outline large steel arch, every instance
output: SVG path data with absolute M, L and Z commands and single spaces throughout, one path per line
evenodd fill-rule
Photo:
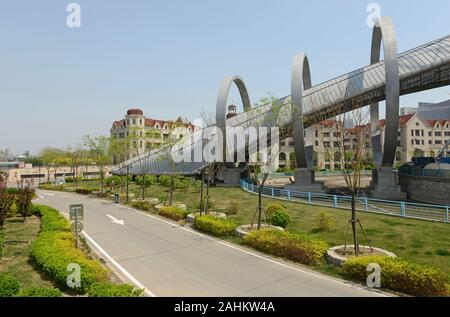
M 378 19 L 374 27 L 372 36 L 371 53 L 371 64 L 379 63 L 380 59 L 381 45 L 383 42 L 385 73 L 386 113 L 386 119 L 384 135 L 384 148 L 381 144 L 381 130 L 379 124 L 379 103 L 370 104 L 370 113 L 371 131 L 374 160 L 377 167 L 384 166 L 393 166 L 396 152 L 399 121 L 399 100 L 400 92 L 399 65 L 397 51 L 397 42 L 396 35 L 392 21 L 390 17 L 385 16 Z
M 234 75 L 236 76 L 226 77 L 222 82 L 219 91 L 217 99 L 216 108 L 216 129 L 219 129 L 222 133 L 222 152 L 223 162 L 226 162 L 226 151 L 227 147 L 226 132 L 226 120 L 228 101 L 229 92 L 232 84 L 234 83 L 237 87 L 243 104 L 244 111 L 247 111 L 251 109 L 251 105 L 249 96 L 244 80 L 240 76 Z
M 294 56 L 292 65 L 291 80 L 291 110 L 293 133 L 294 146 L 297 168 L 306 168 L 311 166 L 312 158 L 312 151 L 306 152 L 303 118 L 303 91 L 311 88 L 311 77 L 308 58 L 304 53 L 299 53 Z

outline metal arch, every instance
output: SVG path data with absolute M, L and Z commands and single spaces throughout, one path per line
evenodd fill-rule
M 245 112 L 251 109 L 251 105 L 249 95 L 244 81 L 240 76 L 234 75 L 236 76 L 226 77 L 222 82 L 219 91 L 217 99 L 216 110 L 216 129 L 220 129 L 222 132 L 222 152 L 223 162 L 226 162 L 226 150 L 227 146 L 226 139 L 226 120 L 228 101 L 228 97 L 231 86 L 234 83 L 237 87 L 239 91 L 244 109 L 244 113 Z
M 376 23 L 373 30 L 371 50 L 371 64 L 379 63 L 380 59 L 381 43 L 383 43 L 384 54 L 386 107 L 386 118 L 384 138 L 384 149 L 381 145 L 381 130 L 379 124 L 379 103 L 374 103 L 370 105 L 370 109 L 371 131 L 374 161 L 377 167 L 384 166 L 393 166 L 396 152 L 399 121 L 399 102 L 400 92 L 399 65 L 397 51 L 397 40 L 396 35 L 392 21 L 390 17 L 385 16 L 380 18 Z
M 303 91 L 311 88 L 311 77 L 309 63 L 307 56 L 303 53 L 299 53 L 294 56 L 292 65 L 291 82 L 291 109 L 293 132 L 294 147 L 296 159 L 297 168 L 306 168 L 311 166 L 312 158 L 312 151 L 306 151 L 303 118 Z

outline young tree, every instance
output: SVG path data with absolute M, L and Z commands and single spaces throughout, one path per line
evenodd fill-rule
M 356 200 L 360 193 L 361 187 L 361 173 L 365 166 L 365 161 L 367 150 L 367 141 L 366 136 L 370 129 L 368 122 L 368 112 L 363 109 L 356 109 L 338 116 L 332 120 L 328 120 L 326 126 L 323 121 L 316 125 L 320 130 L 321 146 L 326 155 L 341 172 L 346 184 L 347 194 L 351 195 L 351 218 L 348 222 L 352 229 L 354 245 L 354 252 L 357 257 L 360 252 L 357 231 L 357 225 L 358 223 L 370 246 L 370 243 L 367 237 L 360 221 L 357 217 L 356 208 Z M 327 136 L 325 141 L 325 126 Z M 348 229 L 347 234 L 346 241 L 348 237 Z
M 23 222 L 25 222 L 26 218 L 28 215 L 32 200 L 34 193 L 34 191 L 32 187 L 32 182 L 28 181 L 26 181 L 26 182 L 22 180 L 22 181 L 18 183 L 17 201 L 18 209 L 19 213 L 21 214 L 23 218 Z
M 262 195 L 265 184 L 270 174 L 276 172 L 279 153 L 279 144 L 280 134 L 282 139 L 287 131 L 283 129 L 278 129 L 277 121 L 283 102 L 270 93 L 268 97 L 261 98 L 259 104 L 255 104 L 256 108 L 257 106 L 271 104 L 271 113 L 263 116 L 255 116 L 257 119 L 252 122 L 252 126 L 258 131 L 258 153 L 249 153 L 250 161 L 247 165 L 250 176 L 258 188 L 258 204 L 251 225 L 252 227 L 257 216 L 257 230 L 261 228 L 262 216 L 267 223 L 265 211 L 263 204 L 263 197 Z M 271 131 L 270 127 L 273 127 L 277 129 Z M 270 145 L 266 142 L 263 140 L 269 141 Z
M 3 229 L 4 221 L 8 215 L 9 211 L 10 211 L 15 199 L 13 194 L 7 191 L 6 184 L 6 175 L 4 174 L 0 171 L 0 230 Z
M 144 164 L 143 163 L 143 159 L 147 152 L 152 150 L 158 146 L 155 140 L 160 135 L 160 131 L 155 128 L 148 128 L 144 130 L 142 127 L 132 127 L 130 131 L 126 140 L 127 144 L 127 148 L 129 149 L 133 156 L 137 158 L 139 170 L 139 174 L 142 180 L 144 180 L 145 180 L 147 172 Z M 142 181 L 140 187 L 140 195 L 143 200 L 145 198 L 146 182 Z
M 81 145 L 78 144 L 74 146 L 68 146 L 66 152 L 65 151 L 66 161 L 71 168 L 73 175 L 73 179 L 75 186 L 75 188 L 78 188 L 78 171 L 82 163 L 82 158 L 83 150 Z
M 54 148 L 45 148 L 39 153 L 39 158 L 42 162 L 44 166 L 47 171 L 47 182 L 50 182 L 50 175 L 53 170 L 54 179 L 56 179 L 55 173 L 56 175 L 58 168 L 60 165 L 64 156 L 64 151 L 60 149 Z
M 107 165 L 110 164 L 111 160 L 109 153 L 109 138 L 105 136 L 101 136 L 93 137 L 87 135 L 83 137 L 84 143 L 90 155 L 90 159 L 94 162 L 99 172 L 100 180 L 100 190 L 103 194 L 104 188 L 105 170 Z

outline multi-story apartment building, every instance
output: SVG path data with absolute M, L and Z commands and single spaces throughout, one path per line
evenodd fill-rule
M 189 134 L 197 130 L 197 127 L 187 120 L 180 117 L 173 121 L 171 120 L 163 120 L 148 118 L 145 117 L 143 111 L 140 109 L 129 109 L 124 119 L 114 121 L 110 130 L 110 133 L 113 138 L 124 139 L 129 137 L 131 133 L 135 133 L 135 137 L 131 138 L 133 143 L 132 147 L 129 151 L 128 158 L 134 157 L 137 153 L 143 153 L 159 147 L 170 140 L 176 139 L 180 139 L 185 135 Z
M 355 149 L 358 142 L 357 136 L 361 135 L 361 143 L 364 143 L 363 156 L 367 162 L 372 161 L 372 143 L 370 131 L 370 125 L 360 126 L 344 129 L 335 126 L 340 122 L 332 120 L 326 120 L 307 129 L 306 133 L 307 145 L 313 145 L 313 165 L 319 169 L 331 169 L 340 168 L 339 160 L 341 147 L 339 142 L 343 142 L 346 149 Z M 419 111 L 418 112 L 400 116 L 399 123 L 397 151 L 396 152 L 396 163 L 399 164 L 411 161 L 412 157 L 429 156 L 434 157 L 448 140 L 450 142 L 450 118 L 439 120 L 425 120 Z M 279 168 L 292 168 L 295 163 L 295 159 L 292 138 L 286 138 L 280 145 Z M 379 125 L 381 129 L 381 142 L 384 143 L 384 136 L 385 120 L 380 120 Z M 340 133 L 346 133 L 342 137 Z

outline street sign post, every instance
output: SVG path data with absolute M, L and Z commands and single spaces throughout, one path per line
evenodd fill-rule
M 73 204 L 69 206 L 69 215 L 71 222 L 72 220 L 71 228 L 75 235 L 75 245 L 77 249 L 78 247 L 78 237 L 79 233 L 83 230 L 83 223 L 80 221 L 84 219 L 84 206 L 81 204 Z

